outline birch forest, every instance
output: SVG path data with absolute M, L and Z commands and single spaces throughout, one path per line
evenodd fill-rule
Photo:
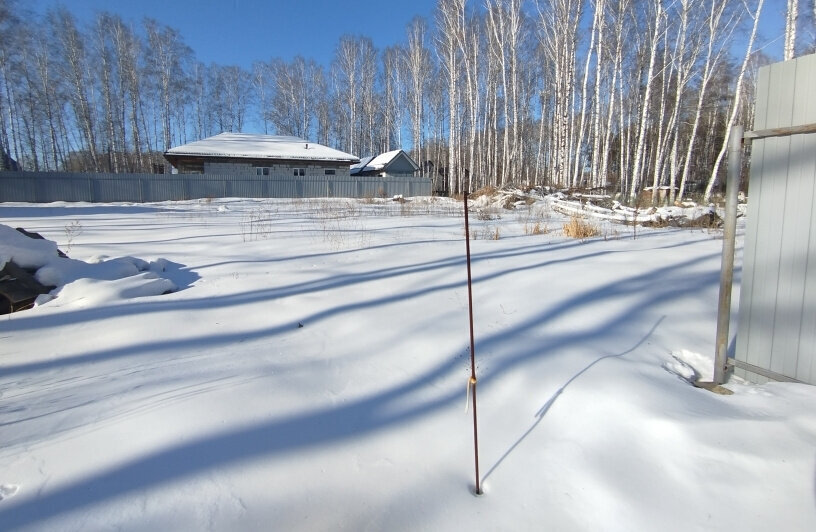
M 162 153 L 169 148 L 226 131 L 294 135 L 362 157 L 400 148 L 407 150 L 438 189 L 450 193 L 506 184 L 604 190 L 632 203 L 667 186 L 671 202 L 692 195 L 711 196 L 723 172 L 728 126 L 738 122 L 750 130 L 755 71 L 769 59 L 755 46 L 765 0 L 439 0 L 433 17 L 412 19 L 398 45 L 379 50 L 364 34 L 341 37 L 329 65 L 304 57 L 257 62 L 251 67 L 201 63 L 178 30 L 161 20 L 125 21 L 114 13 L 100 12 L 92 22 L 81 22 L 65 7 L 40 15 L 28 12 L 21 1 L 0 0 L 0 143 L 4 170 L 101 172 L 169 172 Z M 785 58 L 814 51 L 815 0 L 786 0 Z

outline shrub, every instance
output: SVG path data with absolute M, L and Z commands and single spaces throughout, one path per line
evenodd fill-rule
M 597 226 L 586 221 L 578 217 L 573 216 L 568 223 L 563 225 L 563 234 L 571 238 L 582 239 L 588 238 L 600 235 L 600 231 Z
M 534 235 L 546 234 L 548 231 L 546 224 L 542 229 L 542 226 L 540 222 L 536 222 L 531 231 L 531 234 Z

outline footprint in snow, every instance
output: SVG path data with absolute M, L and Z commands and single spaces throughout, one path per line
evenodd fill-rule
M 0 487 L 0 501 L 11 497 L 15 495 L 19 490 L 19 486 L 11 484 L 2 484 Z

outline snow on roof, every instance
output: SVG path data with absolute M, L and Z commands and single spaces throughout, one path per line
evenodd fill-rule
M 369 162 L 367 166 L 371 169 L 375 170 L 379 170 L 383 168 L 395 158 L 402 150 L 396 150 L 388 152 L 379 155 L 375 157 Z
M 354 163 L 358 162 L 358 158 L 350 154 L 293 136 L 278 136 L 258 134 L 236 133 L 222 133 L 211 137 L 172 148 L 165 155 L 176 156 L 190 155 L 197 156 L 245 158 L 264 159 L 293 159 L 335 161 Z
M 357 171 L 361 171 L 366 168 L 369 164 L 375 157 L 373 156 L 369 156 L 361 159 L 358 163 L 351 166 L 350 168 L 352 172 Z
M 392 162 L 403 150 L 401 149 L 391 151 L 375 156 L 364 158 L 357 164 L 351 167 L 351 173 L 354 174 L 366 171 L 379 171 Z M 419 168 L 407 154 L 405 155 L 418 171 Z

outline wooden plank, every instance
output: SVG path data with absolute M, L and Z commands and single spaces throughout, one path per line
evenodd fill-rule
M 744 132 L 743 139 L 750 141 L 766 138 L 804 134 L 816 133 L 816 123 L 813 123 L 804 125 L 787 127 L 774 128 Z
M 787 382 L 802 383 L 802 381 L 781 374 L 775 373 L 764 368 L 752 365 L 743 361 L 730 359 L 728 364 L 733 367 L 739 369 L 761 376 L 766 379 L 782 382 Z
M 0 271 L 0 313 L 7 313 L 30 308 L 38 296 L 47 293 L 55 287 L 46 287 L 40 283 L 27 271 L 12 262 L 7 262 Z

